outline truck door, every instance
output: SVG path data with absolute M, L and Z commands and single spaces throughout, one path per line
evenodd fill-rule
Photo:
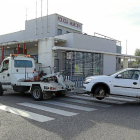
M 138 91 L 140 87 L 139 86 L 140 82 L 139 84 L 139 79 L 140 71 L 138 70 L 129 70 L 125 71 L 121 73 L 120 73 L 115 77 L 114 77 L 112 81 L 111 92 L 112 94 L 116 94 L 130 96 L 138 96 Z
M 0 77 L 2 85 L 3 88 L 6 89 L 10 88 L 11 86 L 11 78 L 9 77 L 11 77 L 10 73 L 11 75 L 10 71 L 11 67 L 10 69 L 10 64 L 9 59 L 7 59 L 3 61 L 1 65 Z

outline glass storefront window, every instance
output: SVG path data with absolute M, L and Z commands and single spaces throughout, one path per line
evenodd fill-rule
M 84 70 L 83 69 L 83 53 L 81 52 L 75 52 L 75 66 L 74 64 L 75 68 L 75 75 L 83 75 Z
M 99 75 L 103 74 L 103 55 L 101 54 L 85 52 L 65 52 L 65 57 L 61 59 L 61 63 L 65 64 L 64 65 L 65 73 L 67 76 L 80 76 L 85 77 L 95 75 Z M 58 63 L 57 61 L 56 63 Z
M 73 65 L 73 52 L 66 52 L 65 55 L 65 74 L 68 75 L 72 75 L 73 71 L 73 67 L 72 69 Z
M 102 59 L 103 61 L 102 56 L 102 54 L 98 54 L 94 53 L 93 56 L 93 75 L 101 75 L 103 72 L 103 64 Z
M 85 66 L 84 64 L 85 68 L 84 66 L 84 72 L 85 76 L 88 76 L 93 75 L 93 62 L 92 53 L 85 53 Z

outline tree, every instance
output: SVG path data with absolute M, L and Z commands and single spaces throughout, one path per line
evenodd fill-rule
M 137 48 L 135 51 L 135 56 L 140 56 L 140 49 Z M 140 63 L 140 58 L 136 58 L 136 62 L 135 63 L 139 65 Z

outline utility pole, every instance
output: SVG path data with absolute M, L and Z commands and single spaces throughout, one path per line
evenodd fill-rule
M 126 41 L 126 56 L 127 54 L 127 39 Z

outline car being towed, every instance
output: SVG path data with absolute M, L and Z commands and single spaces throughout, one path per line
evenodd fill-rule
M 117 95 L 129 96 L 136 97 L 140 98 L 140 83 L 139 78 L 140 72 L 140 68 L 128 68 L 119 71 L 111 75 L 105 76 L 106 75 L 96 76 L 91 76 L 86 78 L 84 82 L 84 90 L 85 90 L 90 93 L 95 97 L 100 100 L 101 100 L 110 95 L 110 94 Z

